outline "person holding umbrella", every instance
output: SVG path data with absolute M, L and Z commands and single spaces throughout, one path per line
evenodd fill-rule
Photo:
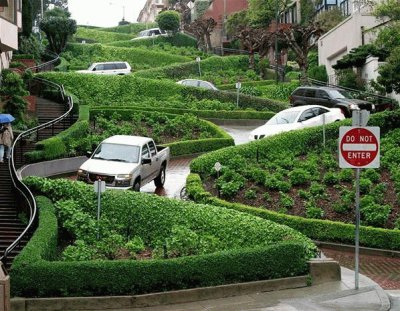
M 11 126 L 11 123 L 14 119 L 15 118 L 8 114 L 0 114 L 0 121 L 1 125 L 0 130 L 0 163 L 4 162 L 4 159 L 8 159 L 9 159 L 11 151 L 12 142 L 14 138 L 13 133 Z M 4 154 L 5 154 L 5 158 L 4 158 Z

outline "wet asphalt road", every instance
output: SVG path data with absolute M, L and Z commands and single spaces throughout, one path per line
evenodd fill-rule
M 194 157 L 182 157 L 184 158 L 171 159 L 167 169 L 166 176 L 166 180 L 163 188 L 156 188 L 153 182 L 150 183 L 141 188 L 141 192 L 152 193 L 162 196 L 165 196 L 171 198 L 180 198 L 180 193 L 183 187 L 184 188 L 186 183 L 186 179 L 190 172 L 189 166 L 191 161 Z M 219 127 L 223 128 L 234 140 L 236 145 L 243 144 L 249 142 L 248 138 L 250 133 L 254 128 L 258 127 L 258 125 L 251 126 L 231 125 L 224 125 Z

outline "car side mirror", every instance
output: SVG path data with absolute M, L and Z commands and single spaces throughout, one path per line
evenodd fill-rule
M 87 158 L 90 158 L 92 154 L 92 152 L 91 151 L 87 151 L 85 155 L 86 155 Z
M 98 69 L 94 68 L 93 69 L 92 71 L 96 71 Z
M 144 164 L 151 164 L 152 163 L 151 158 L 142 158 L 142 159 L 141 163 Z

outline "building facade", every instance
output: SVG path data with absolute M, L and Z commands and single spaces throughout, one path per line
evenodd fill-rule
M 213 18 L 217 23 L 217 25 L 212 33 L 211 38 L 211 42 L 212 46 L 223 46 L 224 42 L 228 42 L 224 28 L 227 16 L 240 11 L 248 9 L 248 0 L 213 0 L 208 9 L 204 13 L 202 17 L 205 18 Z
M 362 7 L 357 7 L 350 2 L 348 5 L 350 14 L 347 18 L 328 32 L 319 38 L 318 43 L 318 47 L 319 65 L 325 65 L 330 83 L 336 84 L 337 80 L 334 69 L 331 67 L 334 65 L 345 55 L 349 53 L 352 49 L 371 42 L 375 40 L 377 31 L 380 25 L 384 23 L 373 16 L 371 8 L 366 6 Z M 371 80 L 370 76 L 367 80 Z
M 168 0 L 147 0 L 142 10 L 141 10 L 137 19 L 137 22 L 144 23 L 151 23 L 155 22 L 156 17 L 163 9 L 167 7 L 168 3 Z
M 18 32 L 22 30 L 22 0 L 0 0 L 0 71 L 5 68 L 8 68 L 11 60 L 12 55 L 12 51 L 18 49 Z

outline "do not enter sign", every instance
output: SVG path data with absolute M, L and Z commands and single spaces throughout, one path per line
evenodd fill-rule
M 378 168 L 380 164 L 380 127 L 340 127 L 339 134 L 339 168 Z

